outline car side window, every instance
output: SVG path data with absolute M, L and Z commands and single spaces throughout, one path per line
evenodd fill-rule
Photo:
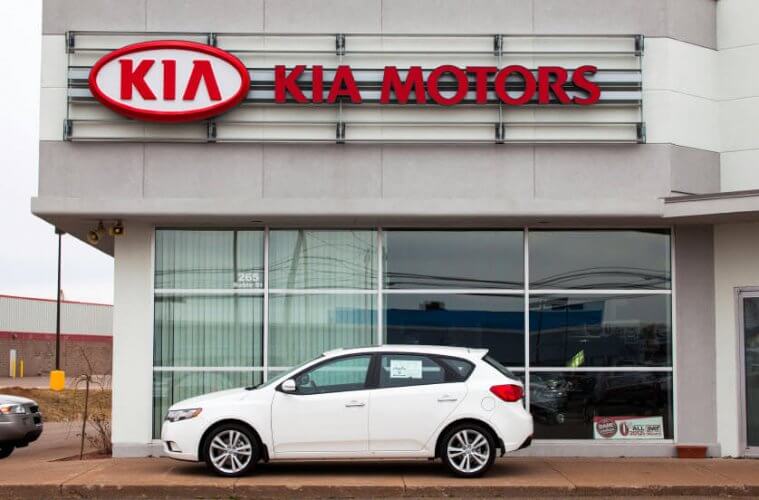
M 379 388 L 400 387 L 434 384 L 446 383 L 446 372 L 443 367 L 430 357 L 422 355 L 406 354 L 384 354 L 381 358 L 379 381 Z
M 296 386 L 296 393 L 305 395 L 360 390 L 365 388 L 371 360 L 371 355 L 359 355 L 340 358 L 325 362 L 300 374 L 295 378 Z
M 437 360 L 449 368 L 448 377 L 449 381 L 454 382 L 458 382 L 465 381 L 473 371 L 474 365 L 470 362 L 464 359 L 449 357 L 438 357 Z

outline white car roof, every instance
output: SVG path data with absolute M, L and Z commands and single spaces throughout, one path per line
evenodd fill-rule
M 373 352 L 404 352 L 443 355 L 456 356 L 471 359 L 480 359 L 486 355 L 489 349 L 447 346 L 425 345 L 410 345 L 406 344 L 402 345 L 384 344 L 386 345 L 348 348 L 340 348 L 324 352 L 324 357 L 330 357 L 338 355 L 350 353 Z

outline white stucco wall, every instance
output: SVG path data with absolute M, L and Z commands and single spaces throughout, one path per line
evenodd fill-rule
M 759 32 L 759 0 L 720 0 L 717 4 L 717 36 L 719 55 L 718 69 L 720 98 L 721 164 L 721 186 L 723 191 L 759 189 L 759 138 L 755 125 L 759 117 Z
M 755 286 L 759 284 L 759 223 L 716 225 L 714 233 L 715 247 L 714 257 L 715 269 L 716 354 L 717 398 L 717 417 L 718 439 L 721 444 L 723 456 L 738 456 L 742 454 L 742 446 L 740 442 L 740 430 L 743 425 L 740 408 L 741 400 L 739 390 L 742 373 L 739 361 L 739 353 L 742 348 L 739 344 L 735 294 L 736 288 Z
M 717 87 L 720 99 L 721 191 L 733 191 L 759 189 L 759 137 L 756 133 L 755 124 L 759 117 L 759 32 L 756 28 L 759 22 L 759 2 L 752 0 L 720 0 L 717 4 L 717 45 L 719 50 Z M 741 430 L 744 425 L 741 409 L 740 380 L 743 375 L 739 361 L 741 347 L 737 327 L 736 288 L 759 286 L 759 223 L 716 225 L 714 233 L 715 290 L 718 438 L 725 456 L 742 456 Z

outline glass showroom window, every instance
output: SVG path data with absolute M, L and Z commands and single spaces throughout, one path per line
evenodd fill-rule
M 535 437 L 541 439 L 673 439 L 672 348 L 670 234 L 669 230 L 531 230 L 528 237 L 529 259 L 529 359 L 527 373 L 530 409 L 535 419 Z M 638 430 L 650 429 L 642 435 Z
M 154 417 L 156 436 L 167 407 L 175 401 L 214 390 L 257 384 L 330 349 L 380 343 L 453 345 L 485 348 L 526 384 L 526 401 L 535 417 L 536 439 L 628 439 L 636 426 L 659 430 L 636 439 L 672 439 L 673 431 L 671 243 L 669 230 L 336 230 L 268 229 L 264 230 L 157 230 L 155 254 Z
M 427 230 L 388 230 L 383 232 L 384 248 L 383 268 L 384 341 L 393 344 L 436 344 L 488 348 L 497 360 L 517 371 L 524 370 L 524 233 L 520 231 L 453 230 L 449 231 Z
M 268 361 L 269 375 L 273 376 L 290 367 L 295 366 L 328 350 L 340 347 L 362 346 L 376 344 L 377 232 L 372 230 L 300 230 L 270 230 L 269 235 L 269 263 L 270 273 L 268 294 L 269 300 Z
M 264 232 L 247 230 L 156 230 L 154 332 L 154 436 L 158 437 L 165 411 L 174 402 L 200 394 L 233 387 L 254 385 L 263 381 Z

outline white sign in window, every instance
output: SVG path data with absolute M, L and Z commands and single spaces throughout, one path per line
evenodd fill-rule
M 395 379 L 422 379 L 422 360 L 406 360 L 390 359 L 390 378 Z

